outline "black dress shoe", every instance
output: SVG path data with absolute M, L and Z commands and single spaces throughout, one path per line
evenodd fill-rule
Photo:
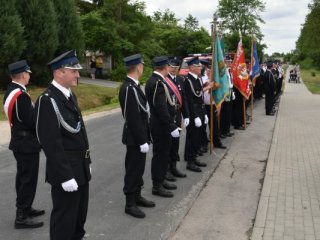
M 202 170 L 197 166 L 193 163 L 188 163 L 186 168 L 191 171 L 196 172 L 202 172 Z
M 208 147 L 206 146 L 202 146 L 200 149 L 200 151 L 204 153 L 208 152 Z
M 168 170 L 166 173 L 165 178 L 166 180 L 172 182 L 176 182 L 176 180 L 171 172 Z
M 173 176 L 180 178 L 185 178 L 187 175 L 179 171 L 176 167 L 173 167 L 170 169 L 172 174 L 173 174 Z
M 230 132 L 226 134 L 227 137 L 231 137 L 235 134 L 231 132 Z
M 221 144 L 213 146 L 216 148 L 225 149 L 227 148 L 227 147 Z
M 27 210 L 27 216 L 30 217 L 35 217 L 40 216 L 45 214 L 45 210 L 38 210 L 33 208 L 29 208 L 31 209 Z
M 173 193 L 165 189 L 164 188 L 162 185 L 160 186 L 154 186 L 152 189 L 152 194 L 155 195 L 167 198 L 171 198 L 175 195 Z
M 38 222 L 31 220 L 33 219 L 27 218 L 23 218 L 25 219 L 17 219 L 16 218 L 15 223 L 14 225 L 15 229 L 21 229 L 34 228 L 38 228 L 43 226 L 43 222 Z
M 162 185 L 165 189 L 169 190 L 173 190 L 177 189 L 177 186 L 174 184 L 170 183 L 165 180 Z
M 137 218 L 145 218 L 145 213 L 141 210 L 135 205 L 129 206 L 126 205 L 125 208 L 125 213 Z
M 220 134 L 220 138 L 224 139 L 225 138 L 227 137 L 226 134 Z
M 140 195 L 137 195 L 136 198 L 136 205 L 142 207 L 150 208 L 155 207 L 155 203 L 152 201 L 150 201 L 146 199 Z
M 268 113 L 265 115 L 273 116 L 276 114 L 273 112 L 270 113 Z
M 203 156 L 203 153 L 200 151 L 198 151 L 197 156 Z
M 234 127 L 234 129 L 240 130 L 244 130 L 246 129 L 242 126 L 236 126 L 238 127 Z
M 197 160 L 194 162 L 196 166 L 202 167 L 206 167 L 208 165 L 205 163 Z

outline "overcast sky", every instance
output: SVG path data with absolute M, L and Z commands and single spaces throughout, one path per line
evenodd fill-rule
M 312 0 L 266 0 L 266 11 L 260 15 L 266 23 L 260 26 L 263 34 L 264 34 L 264 42 L 268 47 L 265 52 L 269 54 L 276 52 L 289 52 L 295 48 L 295 43 L 297 40 L 300 33 L 301 26 L 305 21 L 305 17 L 308 12 L 308 4 Z M 213 12 L 217 9 L 218 0 L 143 0 L 146 4 L 146 10 L 148 15 L 152 15 L 154 11 L 160 10 L 162 11 L 168 8 L 173 12 L 174 12 L 177 18 L 183 21 L 189 13 L 198 19 L 200 26 L 202 26 L 209 30 L 212 19 Z

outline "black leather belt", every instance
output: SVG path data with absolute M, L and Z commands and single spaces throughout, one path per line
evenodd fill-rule
M 25 137 L 28 136 L 35 136 L 35 132 L 24 130 L 15 130 L 14 132 L 13 130 L 13 135 Z
M 205 105 L 203 104 L 195 104 L 197 103 L 193 104 L 193 106 L 199 108 L 203 108 L 201 109 L 205 108 Z
M 77 150 L 71 151 L 73 150 L 69 151 L 71 150 L 65 150 L 66 155 L 69 157 L 83 158 L 86 159 L 90 157 L 90 151 L 89 149 L 87 150 Z

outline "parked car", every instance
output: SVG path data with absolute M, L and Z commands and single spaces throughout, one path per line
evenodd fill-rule
M 187 63 L 191 58 L 198 56 L 200 60 L 210 60 L 212 59 L 212 55 L 208 53 L 202 53 L 198 54 L 189 54 L 187 57 L 183 58 L 180 68 L 179 73 L 180 76 L 186 76 L 188 74 L 189 70 Z

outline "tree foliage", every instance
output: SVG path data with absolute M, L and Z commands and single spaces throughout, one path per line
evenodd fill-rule
M 296 56 L 295 60 L 299 60 L 310 59 L 317 68 L 320 68 L 320 50 L 319 46 L 320 40 L 320 0 L 314 0 L 309 6 L 310 11 L 306 18 L 305 22 L 301 30 L 300 35 L 296 44 Z
M 58 45 L 58 36 L 56 16 L 53 4 L 51 0 L 20 0 L 18 6 L 23 25 L 26 30 L 24 35 L 27 42 L 26 49 L 21 56 L 29 61 L 33 70 L 32 81 L 39 85 L 44 84 L 50 80 L 51 74 L 45 66 L 53 57 Z
M 84 52 L 84 38 L 82 30 L 82 27 L 79 15 L 76 11 L 76 6 L 74 0 L 53 0 L 55 11 L 57 16 L 58 28 L 58 32 L 59 44 L 56 51 L 56 55 L 58 55 L 69 50 L 73 49 L 77 49 L 78 56 L 82 56 Z
M 260 13 L 264 11 L 265 7 L 263 1 L 259 0 L 219 0 L 218 10 L 220 19 L 222 19 L 224 27 L 231 32 L 237 32 L 240 30 L 243 35 L 250 35 L 253 33 L 261 41 L 263 36 L 258 23 L 264 23 L 263 19 L 261 18 Z
M 184 22 L 184 28 L 187 30 L 191 31 L 195 31 L 199 30 L 199 21 L 194 17 L 190 14 L 188 14 L 188 15 Z
M 23 36 L 23 28 L 21 22 L 21 20 L 15 7 L 16 1 L 12 0 L 11 1 L 5 0 L 0 0 L 1 7 L 0 10 L 0 51 L 1 55 L 0 60 L 0 87 L 4 88 L 8 82 L 9 78 L 6 70 L 8 64 L 17 60 L 18 60 L 22 52 L 25 48 L 25 42 Z

